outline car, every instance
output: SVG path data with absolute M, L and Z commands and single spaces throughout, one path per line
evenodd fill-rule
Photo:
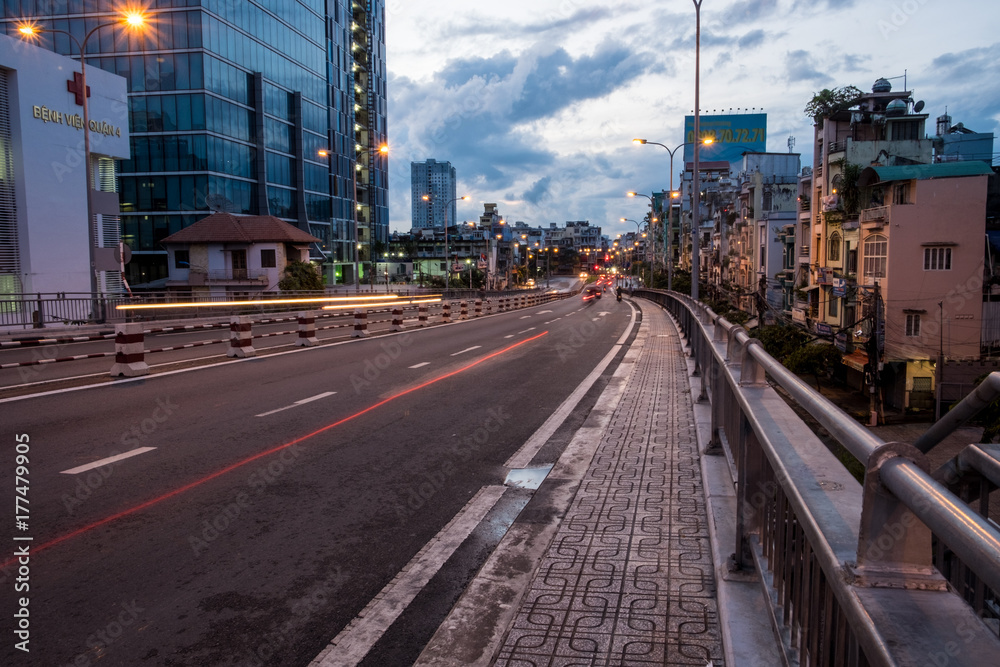
M 583 291 L 583 301 L 589 301 L 601 298 L 603 290 L 598 284 L 588 284 Z

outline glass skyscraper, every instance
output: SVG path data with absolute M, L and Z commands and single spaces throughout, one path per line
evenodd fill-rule
M 447 219 L 448 226 L 458 224 L 456 200 L 457 183 L 456 170 L 449 161 L 441 162 L 428 158 L 425 162 L 411 162 L 411 219 L 413 228 L 431 228 L 444 226 Z
M 277 216 L 324 240 L 310 251 L 314 259 L 323 261 L 328 279 L 353 281 L 356 204 L 358 258 L 364 265 L 388 238 L 387 159 L 378 149 L 386 139 L 385 2 L 381 0 L 158 0 L 148 3 L 151 27 L 141 33 L 113 27 L 102 28 L 86 43 L 87 65 L 117 73 L 128 80 L 131 160 L 120 162 L 118 175 L 123 239 L 134 251 L 126 273 L 131 284 L 148 284 L 167 277 L 166 256 L 158 241 L 214 211 Z M 17 36 L 17 22 L 30 19 L 39 27 L 70 32 L 81 41 L 92 27 L 118 19 L 124 3 L 109 0 L 3 0 L 6 34 Z M 65 35 L 55 32 L 42 35 L 41 45 L 66 55 L 78 56 L 76 45 Z

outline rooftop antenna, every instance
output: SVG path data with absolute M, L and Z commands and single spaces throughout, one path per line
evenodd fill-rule
M 788 147 L 788 151 L 789 153 L 793 153 L 794 148 L 796 141 L 794 136 L 789 136 L 787 142 Z

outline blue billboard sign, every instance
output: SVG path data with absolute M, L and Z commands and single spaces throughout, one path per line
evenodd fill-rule
M 766 152 L 766 134 L 767 114 L 731 114 L 729 115 L 703 115 L 699 117 L 699 133 L 702 141 L 709 137 L 713 140 L 711 144 L 701 146 L 699 160 L 704 161 L 715 161 L 738 162 L 744 152 Z M 685 144 L 683 156 L 685 163 L 693 161 L 694 123 L 694 116 L 685 116 Z

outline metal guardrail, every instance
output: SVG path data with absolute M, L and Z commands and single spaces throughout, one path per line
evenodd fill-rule
M 463 317 L 458 308 L 460 302 L 466 306 L 466 319 L 473 319 L 483 314 L 498 313 L 508 309 L 530 308 L 566 297 L 577 292 L 555 293 L 521 290 L 489 293 L 490 306 L 477 290 L 454 290 L 456 295 L 441 299 L 439 303 L 425 303 L 429 314 L 440 315 L 440 310 L 445 303 L 450 303 L 453 309 L 452 317 L 457 318 Z M 317 330 L 326 330 L 353 326 L 354 309 L 365 310 L 370 315 L 391 314 L 395 306 L 387 305 L 374 306 L 356 305 L 341 311 L 304 310 L 289 311 L 286 303 L 283 311 L 286 315 L 292 312 L 297 313 L 287 317 L 266 317 L 253 322 L 253 326 L 298 321 L 300 312 L 313 312 L 318 319 L 332 319 L 336 323 L 323 326 L 317 326 Z M 33 337 L 0 342 L 0 350 L 23 348 L 35 348 L 85 342 L 107 341 L 114 343 L 116 333 L 97 333 L 89 335 L 41 338 Z M 42 357 L 29 361 L 0 363 L 0 370 L 55 363 L 61 363 L 114 356 L 114 349 L 102 352 L 58 357 Z M 193 325 L 183 325 L 146 329 L 144 334 L 190 332 L 200 330 L 227 329 L 231 326 L 229 320 Z M 149 354 L 210 345 L 228 343 L 230 338 L 221 338 L 173 346 L 144 350 Z M 410 320 L 418 318 L 420 303 L 398 303 L 403 315 L 410 313 Z M 298 334 L 298 329 L 253 335 L 254 339 Z M 388 323 L 393 320 L 390 316 L 380 319 L 369 319 L 368 324 Z M 474 311 L 477 299 L 481 299 L 482 312 Z M 347 323 L 337 323 L 336 320 L 351 320 Z
M 729 570 L 758 573 L 768 596 L 776 635 L 782 638 L 785 665 L 996 665 L 1000 649 L 993 606 L 968 604 L 941 573 L 947 565 L 934 557 L 946 550 L 962 564 L 962 572 L 979 580 L 979 598 L 994 601 L 1000 588 L 1000 531 L 930 475 L 923 451 L 908 443 L 885 443 L 774 360 L 748 332 L 677 292 L 638 290 L 636 295 L 652 300 L 672 314 L 686 337 L 702 386 L 697 400 L 711 402 L 711 439 L 707 453 L 726 455 L 737 491 L 737 539 Z M 777 385 L 868 468 L 863 485 L 859 484 L 775 390 Z
M 120 310 L 119 306 L 151 304 L 202 303 L 221 303 L 235 300 L 232 295 L 213 296 L 193 295 L 188 292 L 168 292 L 164 293 L 137 293 L 132 297 L 124 295 L 95 295 L 80 293 L 0 294 L 0 327 L 42 328 L 53 324 L 76 325 L 100 323 L 119 323 L 195 317 L 202 317 L 207 313 L 203 307 L 179 308 L 161 312 L 145 311 L 140 314 Z M 438 289 L 394 286 L 391 293 L 401 296 L 415 296 L 425 293 L 441 294 L 446 298 L 494 298 L 538 292 L 526 290 L 485 291 L 470 289 L 453 289 L 445 291 Z M 319 292 L 250 292 L 246 299 L 263 300 L 326 296 L 349 296 L 357 293 L 349 287 L 341 287 Z M 288 303 L 241 305 L 236 303 L 230 308 L 212 308 L 212 315 L 254 315 L 288 311 Z M 358 294 L 374 296 L 385 293 L 381 285 L 367 286 Z

